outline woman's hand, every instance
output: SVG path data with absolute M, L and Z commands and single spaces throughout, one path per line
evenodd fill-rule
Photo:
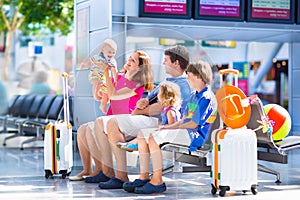
M 102 94 L 103 94 L 101 90 L 101 88 L 102 84 L 98 81 L 94 86 L 93 96 L 95 100 L 100 101 L 102 100 Z
M 106 63 L 101 60 L 97 61 L 92 58 L 90 59 L 92 63 L 98 67 L 101 71 L 103 71 L 107 70 L 110 66 Z

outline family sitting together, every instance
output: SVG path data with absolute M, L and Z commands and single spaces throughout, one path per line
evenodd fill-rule
M 93 61 L 94 65 L 100 68 L 102 80 L 98 82 L 98 87 L 105 87 L 105 93 L 110 103 L 106 116 L 100 116 L 95 121 L 84 124 L 79 127 L 77 133 L 78 146 L 84 169 L 74 177 L 68 177 L 72 180 L 84 180 L 88 183 L 98 183 L 101 189 L 123 189 L 128 192 L 132 192 L 142 194 L 159 193 L 167 190 L 162 178 L 162 153 L 159 145 L 163 143 L 179 141 L 189 146 L 191 151 L 195 151 L 203 145 L 208 136 L 210 125 L 207 120 L 215 111 L 216 107 L 213 94 L 209 88 L 212 77 L 211 67 L 208 63 L 201 61 L 189 64 L 189 54 L 186 48 L 182 46 L 174 46 L 165 49 L 163 65 L 169 77 L 153 89 L 153 74 L 149 55 L 141 50 L 136 50 L 128 59 L 123 69 L 122 74 L 117 76 L 117 81 L 111 73 L 112 66 L 103 61 Z M 139 178 L 130 183 L 127 170 L 126 151 L 138 150 L 140 162 L 140 173 Z M 106 61 L 110 61 L 114 57 L 108 57 L 103 45 L 102 54 Z M 147 98 L 141 98 L 145 89 L 149 92 Z M 152 175 L 150 179 L 150 157 L 152 161 Z M 116 171 L 113 162 L 113 154 L 116 162 Z M 116 50 L 110 45 L 111 49 Z M 95 166 L 93 171 L 93 162 Z

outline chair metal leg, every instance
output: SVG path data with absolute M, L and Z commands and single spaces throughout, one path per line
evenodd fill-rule
M 179 172 L 183 173 L 188 172 L 186 173 L 193 172 L 210 172 L 211 168 L 211 167 L 207 165 L 207 159 L 206 157 L 207 151 L 205 155 L 204 151 L 198 152 L 196 153 L 198 154 L 189 154 L 188 147 L 180 145 L 174 144 L 164 144 L 161 148 L 162 150 L 167 152 L 171 152 L 171 155 L 169 155 L 169 158 L 171 158 L 172 162 L 171 166 L 169 166 L 163 169 L 163 174 L 165 174 L 171 172 Z M 194 166 L 182 166 L 181 163 L 187 163 L 192 165 Z M 178 151 L 181 150 L 180 152 Z
M 174 165 L 170 165 L 172 166 L 169 166 L 165 168 L 162 170 L 162 174 L 164 175 L 168 173 L 173 172 Z
M 22 142 L 21 145 L 20 149 L 23 150 L 24 150 L 24 145 L 28 143 L 34 142 L 39 140 L 41 137 L 40 129 L 42 128 L 38 127 L 37 128 L 36 136 L 32 136 L 33 138 L 28 139 Z
M 259 171 L 271 174 L 276 175 L 276 179 L 275 183 L 279 184 L 280 182 L 281 184 L 280 177 L 280 173 L 267 167 L 260 164 L 258 164 L 258 171 Z
M 20 136 L 19 135 L 18 133 L 15 134 L 4 138 L 3 142 L 3 146 L 6 146 L 6 141 L 10 139 L 12 139 Z
M 175 150 L 172 150 L 172 163 L 169 167 L 168 165 L 167 167 L 162 169 L 162 174 L 164 175 L 169 173 L 174 172 L 174 168 L 176 164 L 176 154 Z M 153 174 L 151 172 L 150 177 L 151 178 Z
M 21 145 L 20 150 L 24 150 L 24 146 L 25 144 L 33 142 L 38 141 L 38 138 L 37 137 L 33 137 L 35 138 L 28 139 L 22 142 Z
M 162 174 L 164 175 L 170 173 L 174 171 L 174 169 L 176 162 L 176 152 L 174 151 L 172 151 L 172 163 L 169 167 L 168 165 L 167 167 L 162 169 Z M 150 177 L 151 178 L 153 174 L 151 172 Z
M 169 173 L 173 172 L 174 165 L 173 164 L 163 169 L 162 170 L 162 175 L 165 175 Z M 149 177 L 151 178 L 153 175 L 153 173 L 150 173 Z

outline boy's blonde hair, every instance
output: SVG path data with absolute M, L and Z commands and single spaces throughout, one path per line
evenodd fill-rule
M 117 50 L 117 45 L 115 41 L 109 38 L 105 40 L 104 41 L 102 44 L 102 48 L 106 47 L 104 46 L 109 46 L 115 50 L 116 52 Z
M 188 67 L 186 71 L 189 72 L 190 72 L 199 78 L 201 78 L 204 83 L 209 84 L 211 83 L 212 79 L 212 71 L 211 67 L 209 63 L 204 61 L 199 61 L 195 63 L 191 63 Z
M 159 88 L 158 99 L 165 108 L 170 107 L 168 106 L 173 106 L 177 109 L 179 109 L 181 106 L 181 96 L 180 87 L 175 83 L 168 81 L 164 81 L 160 83 Z

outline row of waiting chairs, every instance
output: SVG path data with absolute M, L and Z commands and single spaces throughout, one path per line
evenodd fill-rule
M 263 108 L 263 104 L 259 98 L 251 103 L 251 114 L 250 119 L 247 125 L 249 129 L 255 130 L 257 137 L 258 156 L 258 160 L 282 164 L 288 164 L 288 156 L 287 151 L 295 149 L 300 147 L 300 136 L 288 136 L 281 141 L 276 143 L 273 141 L 272 134 L 262 132 L 262 129 L 256 129 L 261 125 L 259 122 L 267 118 L 267 116 Z M 209 172 L 211 167 L 207 165 L 207 156 L 210 151 L 210 147 L 211 143 L 210 137 L 212 132 L 217 129 L 221 129 L 222 125 L 218 115 L 211 128 L 209 137 L 206 142 L 194 155 L 189 152 L 189 146 L 181 144 L 167 143 L 161 145 L 161 150 L 168 151 L 172 151 L 172 158 L 173 162 L 171 166 L 163 169 L 163 173 L 167 173 L 173 170 L 176 161 L 180 162 L 189 163 L 195 166 L 181 167 L 182 172 L 196 172 L 194 171 Z M 280 172 L 270 168 L 261 164 L 258 164 L 258 170 L 262 172 L 268 173 L 276 176 L 276 180 L 275 183 L 281 183 L 280 178 Z
M 0 116 L 0 124 L 3 127 L 0 133 L 14 133 L 14 134 L 5 138 L 4 137 L 3 146 L 7 146 L 6 145 L 7 140 L 20 136 L 35 136 L 33 138 L 23 141 L 20 148 L 23 149 L 25 143 L 29 143 L 38 139 L 43 136 L 44 131 L 46 126 L 49 122 L 54 121 L 60 120 L 63 112 L 63 95 L 33 95 L 29 94 L 27 95 L 15 95 L 10 99 L 8 112 L 5 114 Z

